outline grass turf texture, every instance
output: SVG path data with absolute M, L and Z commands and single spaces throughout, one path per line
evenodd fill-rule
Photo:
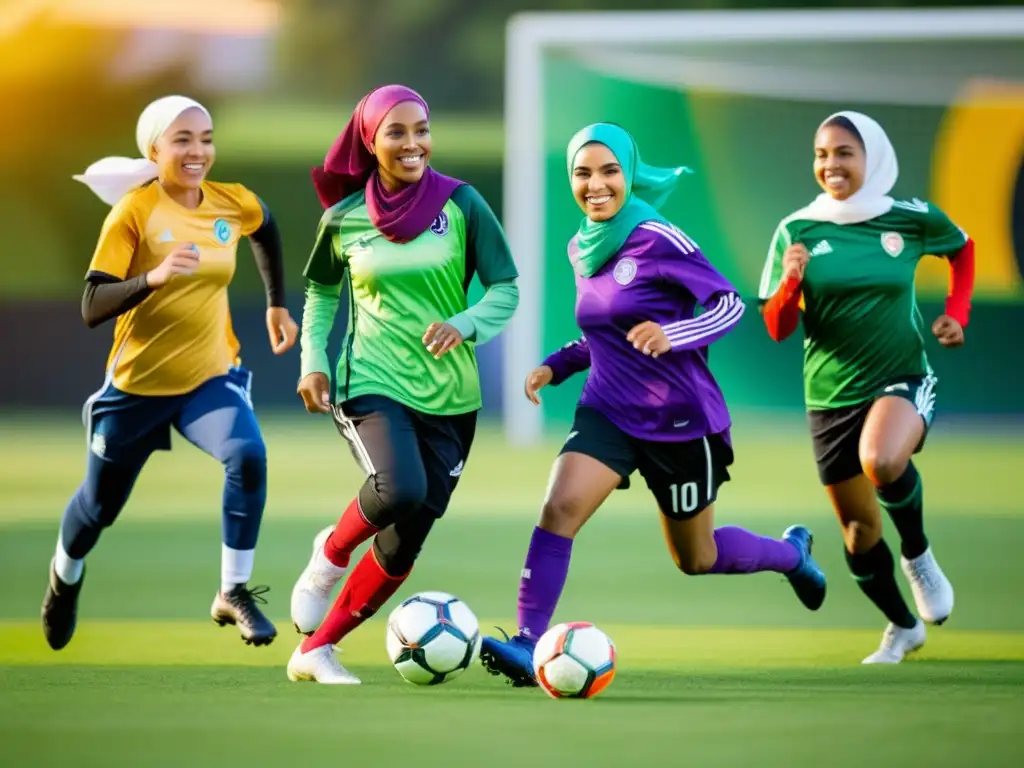
M 928 643 L 915 659 L 895 668 L 861 668 L 859 660 L 876 647 L 884 623 L 846 574 L 838 531 L 816 482 L 807 439 L 800 425 L 737 418 L 735 479 L 721 493 L 717 520 L 777 535 L 790 522 L 805 522 L 815 530 L 817 556 L 830 577 L 828 600 L 816 615 L 802 609 L 781 576 L 687 578 L 673 571 L 642 483 L 615 497 L 580 536 L 559 620 L 593 620 L 615 640 L 621 656 L 618 677 L 606 693 L 591 702 L 554 702 L 535 690 L 512 690 L 476 666 L 450 684 L 422 690 L 403 682 L 385 659 L 383 617 L 400 597 L 425 589 L 450 590 L 475 609 L 485 630 L 497 622 L 512 628 L 518 573 L 556 444 L 537 451 L 512 451 L 484 430 L 447 517 L 436 529 L 412 578 L 376 618 L 345 641 L 342 660 L 365 680 L 358 689 L 287 683 L 283 668 L 298 639 L 287 622 L 288 597 L 317 529 L 333 521 L 360 481 L 344 446 L 327 420 L 267 418 L 271 492 L 253 582 L 271 584 L 269 612 L 282 635 L 267 649 L 246 648 L 232 628 L 216 628 L 207 615 L 218 580 L 220 471 L 218 465 L 178 439 L 175 452 L 153 457 L 119 523 L 105 535 L 89 562 L 78 634 L 66 650 L 53 654 L 43 641 L 37 617 L 58 517 L 83 468 L 84 439 L 72 416 L 59 420 L 26 416 L 0 420 L 0 578 L 6 586 L 0 607 L 0 765 L 215 765 L 246 760 L 258 766 L 327 759 L 352 765 L 617 765 L 683 761 L 702 766 L 1020 765 L 1024 752 L 1019 726 L 1024 696 L 1024 619 L 1019 610 L 1024 522 L 1019 517 L 1021 446 L 1007 438 L 935 431 L 918 463 L 924 477 L 929 530 L 937 554 L 957 590 L 957 607 L 948 625 L 930 629 Z

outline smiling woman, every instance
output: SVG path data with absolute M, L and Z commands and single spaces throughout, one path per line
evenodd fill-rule
M 599 123 L 584 127 L 571 138 L 565 155 L 574 198 L 585 215 L 566 250 L 576 273 L 576 319 L 583 336 L 550 355 L 527 376 L 526 396 L 538 406 L 540 389 L 561 384 L 577 372 L 589 371 L 570 432 L 554 465 L 538 524 L 532 533 L 520 579 L 518 602 L 518 633 L 509 638 L 484 637 L 480 656 L 485 668 L 519 686 L 536 686 L 532 659 L 539 640 L 547 632 L 566 581 L 575 537 L 615 490 L 627 488 L 635 471 L 644 478 L 661 513 L 663 531 L 675 566 L 688 575 L 767 572 L 785 573 L 802 604 L 814 611 L 825 597 L 825 577 L 810 555 L 810 531 L 793 525 L 779 541 L 735 526 L 714 527 L 718 489 L 729 480 L 733 456 L 730 412 L 708 364 L 708 347 L 734 329 L 745 310 L 736 290 L 712 265 L 695 243 L 659 212 L 685 169 L 652 167 L 642 162 L 635 138 L 617 124 Z
M 626 183 L 621 166 L 614 154 L 607 146 L 599 143 L 590 143 L 583 147 L 575 158 L 571 179 L 573 192 L 578 204 L 590 220 L 596 222 L 611 219 L 623 205 Z
M 894 200 L 889 194 L 898 179 L 898 165 L 894 148 L 880 124 L 865 114 L 844 110 L 825 119 L 815 134 L 813 171 L 822 191 L 810 204 L 782 220 L 771 243 L 760 286 L 764 320 L 772 339 L 782 341 L 796 330 L 802 317 L 804 332 L 804 392 L 819 476 L 843 529 L 847 564 L 863 592 L 889 620 L 880 648 L 863 660 L 869 664 L 895 664 L 925 643 L 925 622 L 942 624 L 953 610 L 954 592 L 932 553 L 924 528 L 922 482 L 911 458 L 922 449 L 935 412 L 937 382 L 925 351 L 923 319 L 917 307 L 914 284 L 918 264 L 928 253 L 949 260 L 952 280 L 945 310 L 930 329 L 944 348 L 963 345 L 974 278 L 974 242 L 938 208 L 920 200 Z M 906 605 L 895 579 L 893 556 L 882 536 L 881 506 L 887 510 L 901 537 L 901 566 L 910 584 L 920 619 Z
M 384 604 L 407 577 L 434 522 L 444 514 L 461 475 L 473 442 L 481 395 L 474 347 L 498 335 L 517 307 L 516 268 L 499 222 L 478 192 L 464 182 L 436 173 L 429 164 L 433 146 L 428 105 L 417 92 L 397 84 L 375 89 L 363 99 L 312 179 L 326 211 L 305 274 L 308 280 L 302 332 L 302 369 L 298 392 L 310 413 L 330 413 L 368 478 L 335 527 L 316 537 L 313 556 L 292 592 L 292 621 L 308 637 L 296 650 L 288 665 L 288 678 L 326 683 L 359 683 L 335 658 L 332 647 Z M 327 340 L 336 315 L 343 284 L 348 286 L 351 313 L 332 395 Z M 373 536 L 374 544 L 353 570 L 326 620 L 332 589 L 346 572 L 353 549 Z M 478 303 L 469 307 L 466 292 L 475 273 L 487 291 Z
M 277 632 L 256 604 L 265 588 L 248 589 L 266 494 L 266 451 L 250 398 L 252 374 L 242 366 L 228 311 L 227 289 L 235 270 L 237 244 L 242 236 L 249 237 L 268 291 L 267 327 L 273 352 L 281 355 L 294 344 L 298 328 L 283 305 L 284 291 L 280 235 L 264 203 L 242 185 L 211 182 L 206 177 L 215 160 L 212 118 L 201 104 L 179 95 L 154 101 L 141 113 L 135 133 L 141 158 L 105 157 L 76 177 L 113 208 L 104 223 L 87 275 L 82 305 L 83 318 L 91 328 L 116 317 L 105 382 L 84 407 L 89 454 L 85 479 L 65 509 L 42 612 L 44 633 L 51 647 L 59 651 L 73 638 L 86 557 L 126 503 L 140 471 L 154 450 L 170 450 L 171 427 L 224 464 L 222 578 L 210 614 L 220 624 L 236 624 L 247 643 L 270 644 Z
M 406 185 L 414 184 L 421 179 L 429 162 L 432 149 L 432 141 L 428 116 L 422 105 L 414 101 L 400 103 L 389 114 L 386 123 L 381 125 L 374 138 L 374 150 L 378 163 L 378 170 L 383 186 L 390 192 L 396 192 Z

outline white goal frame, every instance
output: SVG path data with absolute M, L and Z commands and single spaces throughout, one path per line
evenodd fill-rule
M 536 444 L 543 436 L 543 412 L 527 400 L 522 391 L 524 379 L 549 350 L 541 350 L 544 259 L 554 254 L 544 254 L 545 170 L 542 62 L 545 48 L 578 44 L 618 44 L 690 42 L 823 41 L 827 42 L 1009 39 L 1024 38 L 1024 8 L 994 8 L 859 10 L 689 11 L 524 13 L 511 17 L 506 32 L 504 188 L 503 224 L 519 270 L 520 304 L 505 333 L 503 353 L 503 415 L 505 439 L 518 446 Z

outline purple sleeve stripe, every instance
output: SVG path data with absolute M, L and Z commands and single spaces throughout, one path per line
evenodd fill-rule
M 701 324 L 708 323 L 715 323 L 716 319 L 722 316 L 728 312 L 730 307 L 737 302 L 742 303 L 738 297 L 734 294 L 726 294 L 719 299 L 709 310 L 698 317 L 674 322 L 663 326 L 663 330 L 667 335 L 677 330 L 701 327 Z
M 656 221 L 648 221 L 640 225 L 643 229 L 660 234 L 676 246 L 678 250 L 686 254 L 691 254 L 696 252 L 700 249 L 693 241 L 680 230 L 672 226 Z
M 673 348 L 688 344 L 722 334 L 738 322 L 745 310 L 745 305 L 741 302 L 731 306 L 725 315 L 719 316 L 714 323 L 708 324 L 698 328 L 679 329 L 670 334 L 666 334 L 670 344 Z

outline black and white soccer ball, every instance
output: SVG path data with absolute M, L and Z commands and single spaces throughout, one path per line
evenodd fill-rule
M 436 685 L 455 678 L 479 658 L 481 639 L 477 617 L 465 603 L 450 594 L 439 592 L 422 592 L 406 599 L 392 611 L 388 619 L 386 634 L 386 650 L 391 661 L 401 676 L 409 682 L 418 685 Z

